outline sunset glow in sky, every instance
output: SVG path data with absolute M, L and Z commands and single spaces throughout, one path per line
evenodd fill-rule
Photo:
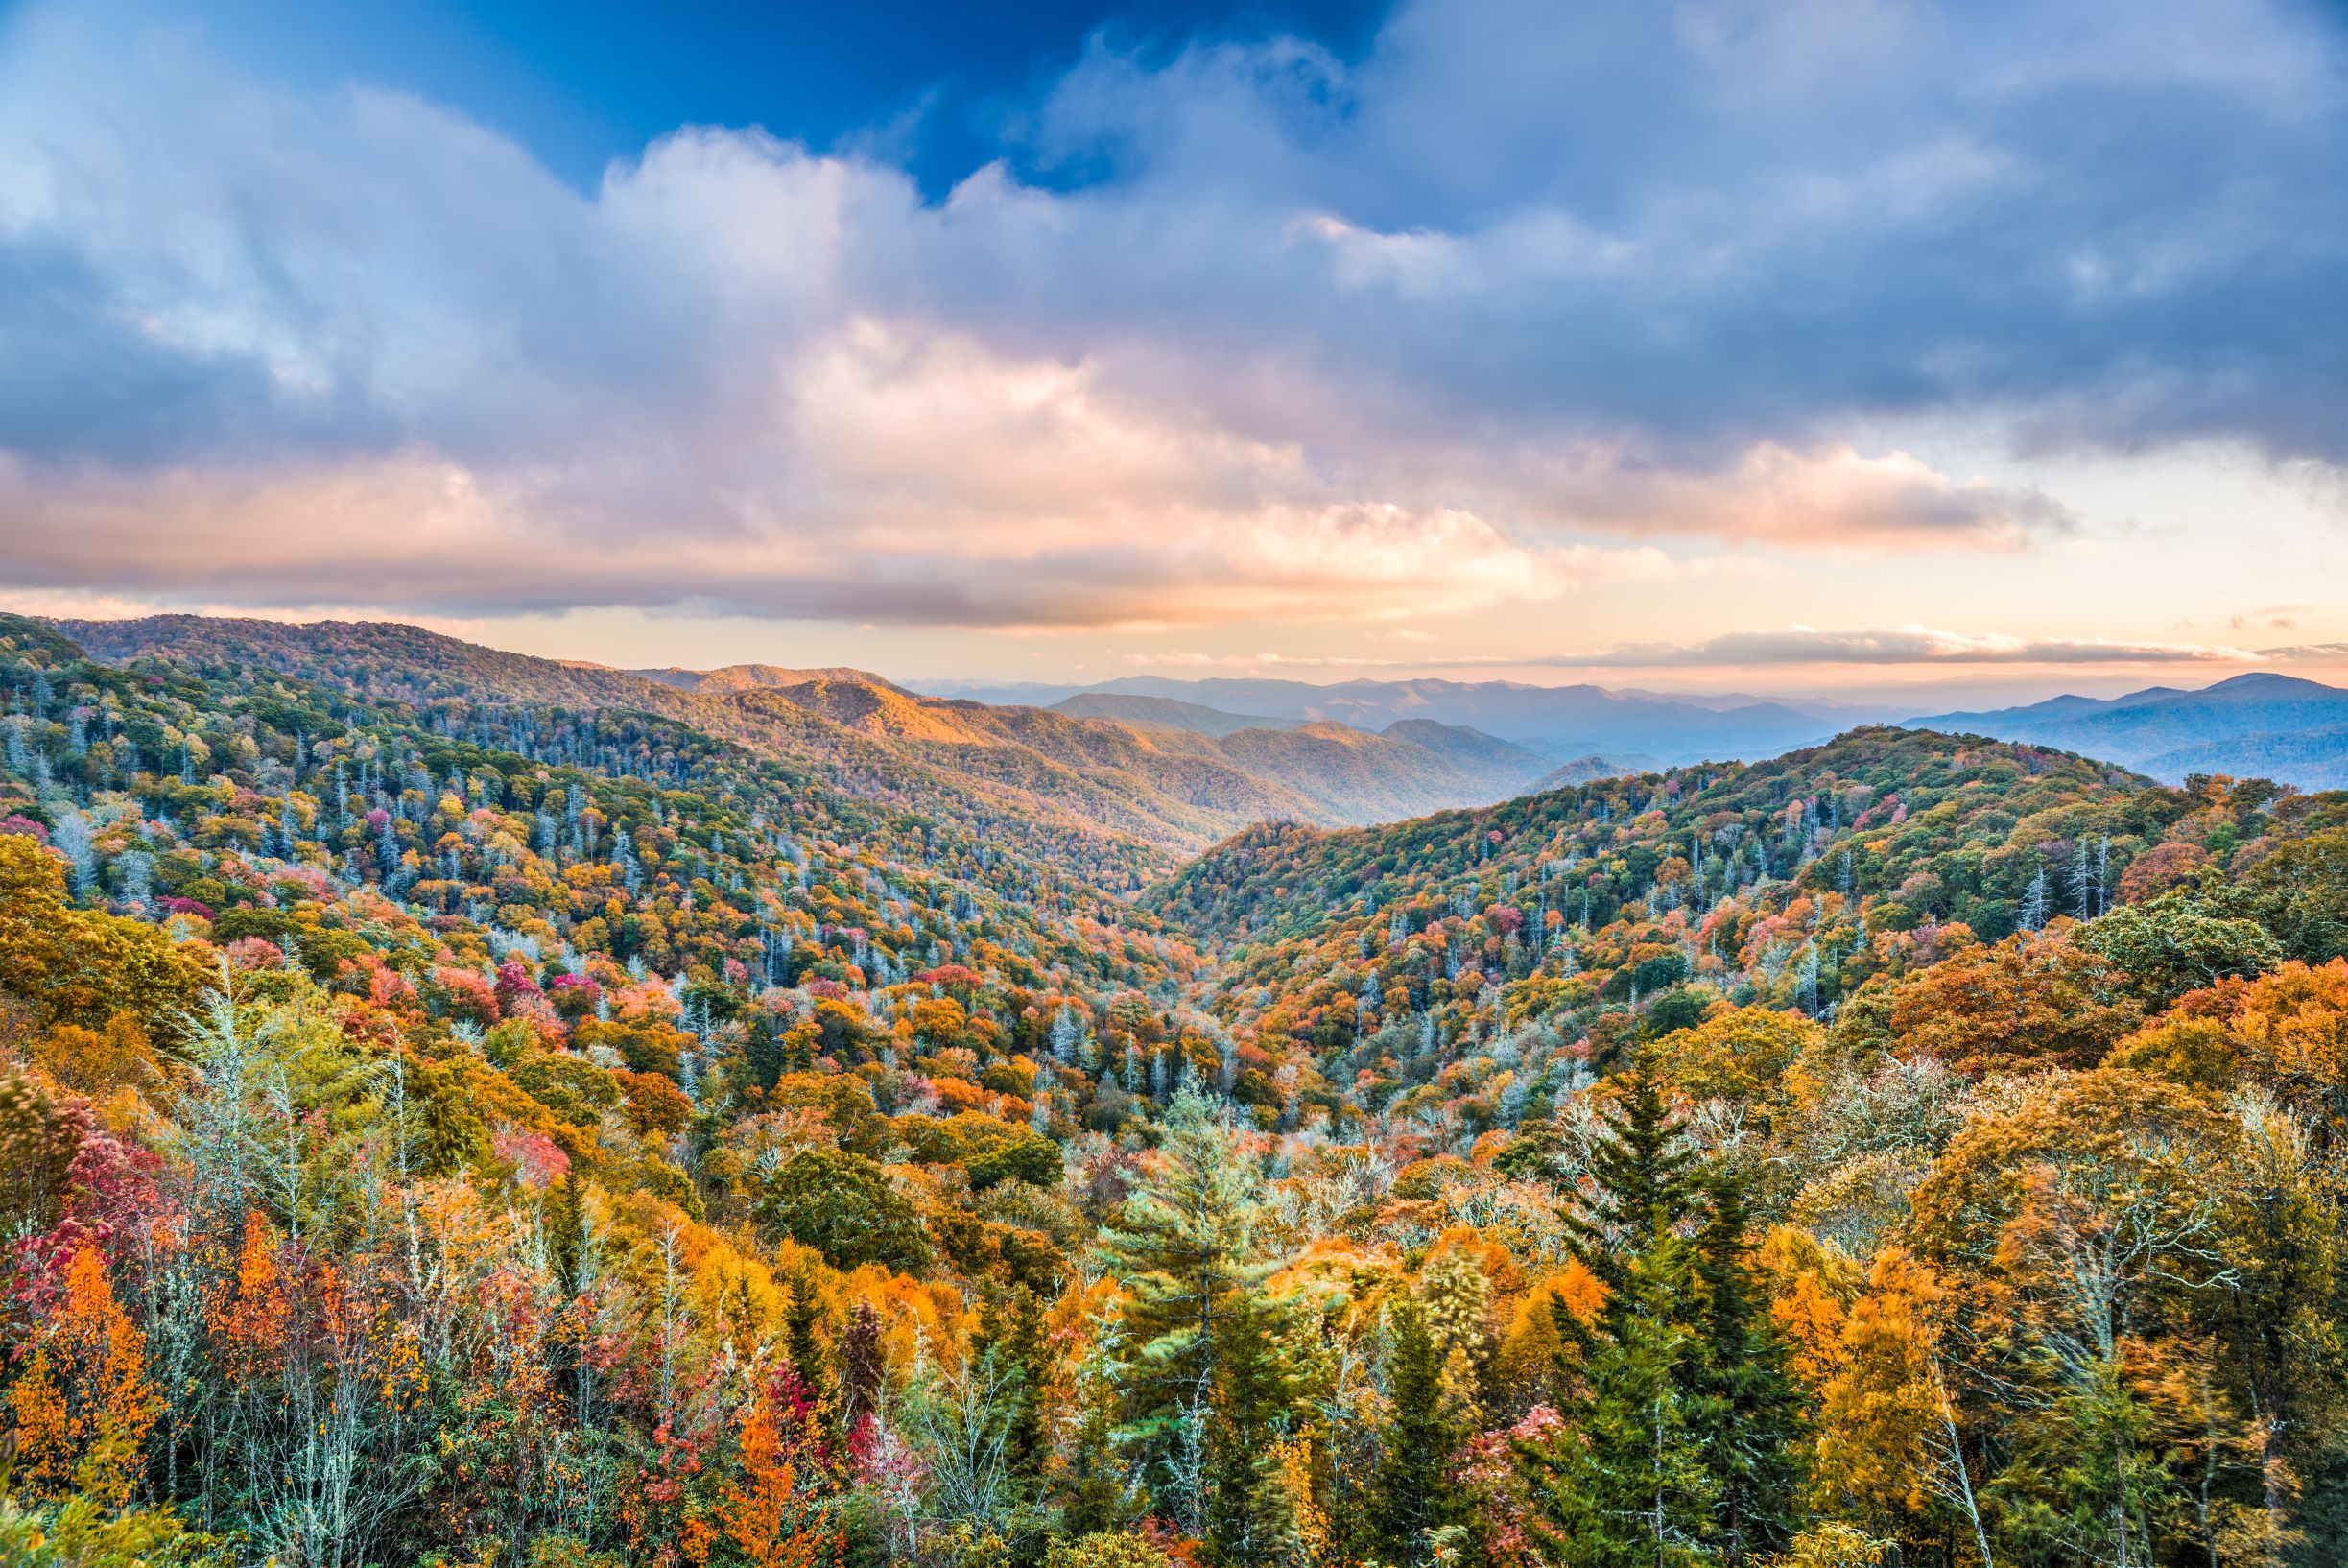
M 2348 23 L 2336 8 L 2242 0 L 1951 7 L 1836 0 L 1616 6 L 1429 0 L 1391 7 L 1085 6 L 846 8 L 24 7 L 0 13 L 0 604 L 48 614 L 174 609 L 412 619 L 504 647 L 620 663 L 851 663 L 894 675 L 1089 680 L 1127 674 L 1440 675 L 1786 691 L 1953 681 L 2035 693 L 2204 683 L 2253 667 L 2348 676 Z

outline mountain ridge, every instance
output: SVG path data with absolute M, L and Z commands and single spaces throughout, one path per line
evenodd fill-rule
M 1502 797 L 1538 774 L 1538 758 L 1453 735 L 1434 748 L 1357 729 L 1305 733 L 1312 725 L 1237 729 L 1218 738 L 1172 727 L 922 695 L 865 671 L 739 665 L 713 672 L 644 671 L 507 653 L 397 622 L 288 622 L 173 615 L 115 621 L 59 621 L 52 624 L 102 660 L 159 656 L 196 664 L 246 660 L 351 692 L 426 704 L 489 697 L 601 710 L 638 711 L 682 721 L 827 772 L 845 787 L 889 798 L 930 792 L 1050 824 L 1053 834 L 1104 838 L 1137 867 L 1155 870 L 1250 821 L 1288 819 L 1341 825 Z
M 1361 677 L 1330 684 L 1254 677 L 1210 677 L 1189 680 L 1154 676 L 1130 676 L 1081 687 L 931 682 L 981 701 L 1145 697 L 1295 721 L 1335 719 L 1380 733 L 1401 720 L 1422 720 L 1465 726 L 1539 753 L 1553 764 L 1591 754 L 1639 754 L 1671 766 L 1722 756 L 1757 757 L 1818 741 L 1856 721 L 1894 716 L 1890 710 L 1838 708 L 1812 710 L 1775 698 L 1749 701 L 1678 698 L 1584 683 L 1556 686 L 1508 680 L 1466 682 L 1435 677 L 1390 681 Z
M 2336 789 L 2348 781 L 2348 690 L 2275 672 L 2255 670 L 2194 690 L 2156 685 L 2108 700 L 2067 695 L 2014 708 L 1935 714 L 1904 721 L 1909 726 L 1942 730 L 1960 729 L 2109 758 L 2173 783 L 2196 772 L 2268 777 L 2305 789 Z

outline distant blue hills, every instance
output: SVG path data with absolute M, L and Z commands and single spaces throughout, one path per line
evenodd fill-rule
M 2074 751 L 2171 782 L 2201 772 L 2269 777 L 2309 790 L 2348 788 L 2348 690 L 2274 672 L 2238 676 L 2195 691 L 2158 685 L 2109 700 L 2067 695 L 2022 706 L 1904 717 L 1898 709 L 1762 696 L 1691 697 L 1588 685 L 1544 686 L 1512 681 L 1355 680 L 1334 684 L 1255 677 L 1185 679 L 1139 675 L 1093 684 L 944 682 L 925 688 L 984 702 L 1058 707 L 1063 712 L 1151 722 L 1221 736 L 1247 726 L 1279 727 L 1334 721 L 1377 733 L 1402 723 L 1455 726 L 1586 773 L 1772 756 L 1870 722 L 1982 735 Z
M 2311 790 L 2348 788 L 2348 690 L 2272 672 L 2241 675 L 2196 691 L 2156 686 L 2109 700 L 2064 696 L 2028 705 L 1989 711 L 1946 713 L 1909 719 L 1906 726 L 1991 736 L 2071 751 L 2117 763 L 2172 784 L 2194 772 L 2268 777 Z
M 1066 711 L 1140 715 L 1142 698 L 1171 704 L 1156 717 L 1166 723 L 1175 704 L 1193 710 L 1178 722 L 1188 728 L 1212 724 L 1198 709 L 1261 724 L 1336 722 L 1376 733 L 1411 721 L 1472 729 L 1556 763 L 1604 756 L 1629 767 L 1669 767 L 1711 759 L 1758 758 L 1823 741 L 1854 725 L 1889 720 L 1897 711 L 1753 697 L 1686 698 L 1588 685 L 1544 686 L 1511 681 L 1356 680 L 1334 684 L 1266 678 L 1182 679 L 1140 675 L 1091 685 L 928 683 L 927 690 L 985 702 L 1061 707 Z

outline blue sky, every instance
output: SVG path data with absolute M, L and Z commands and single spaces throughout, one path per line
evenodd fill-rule
M 0 591 L 28 608 L 400 615 L 529 650 L 629 662 L 860 663 L 900 674 L 1081 678 L 1135 671 L 1499 674 L 1625 683 L 1862 687 L 1961 679 L 2104 690 L 2268 665 L 2331 676 L 2348 665 L 2348 29 L 2338 9 L 2275 0 L 1938 6 L 1889 0 L 1677 0 L 1647 6 L 1451 0 L 1340 6 L 298 6 L 19 5 L 0 25 Z
M 1019 153 L 1011 129 L 1036 93 L 1076 64 L 1096 34 L 1130 50 L 1167 52 L 1199 39 L 1291 35 L 1356 58 L 1375 35 L 1386 6 L 1321 0 L 1130 4 L 1041 0 L 993 6 L 970 0 L 884 0 L 856 4 L 764 4 L 747 0 L 678 0 L 663 4 L 451 4 L 439 0 L 359 3 L 355 0 L 241 0 L 199 9 L 126 5 L 115 13 L 129 29 L 195 18 L 223 53 L 291 86 L 316 88 L 357 78 L 393 83 L 506 131 L 564 179 L 590 189 L 606 166 L 683 125 L 754 126 L 819 149 L 871 147 L 908 167 L 934 199 L 990 159 Z M 1022 175 L 1050 183 L 1073 178 L 1071 170 L 1027 167 Z

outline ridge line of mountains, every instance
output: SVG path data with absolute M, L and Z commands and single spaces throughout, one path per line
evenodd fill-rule
M 373 697 L 421 702 L 465 696 L 656 714 L 820 772 L 847 793 L 889 804 L 938 803 L 976 821 L 1013 818 L 1027 824 L 1037 852 L 1117 890 L 1134 891 L 1207 846 L 1260 822 L 1293 821 L 1320 828 L 1360 826 L 1491 804 L 1597 778 L 1713 761 L 1753 761 L 1815 745 L 1864 723 L 1982 735 L 2079 753 L 2170 783 L 2197 772 L 2263 776 L 2309 790 L 2348 786 L 2348 691 L 2276 674 L 2246 674 L 2195 692 L 2160 686 L 2108 701 L 2066 696 L 2028 706 L 1911 718 L 1885 709 L 1732 697 L 1694 700 L 1589 686 L 1542 687 L 1513 682 L 1196 680 L 1136 676 L 1087 688 L 975 685 L 929 693 L 863 670 L 743 664 L 709 670 L 626 668 L 505 653 L 397 622 L 284 622 L 172 615 L 114 621 L 60 620 L 48 623 L 102 660 L 160 656 L 200 665 L 243 661 Z

